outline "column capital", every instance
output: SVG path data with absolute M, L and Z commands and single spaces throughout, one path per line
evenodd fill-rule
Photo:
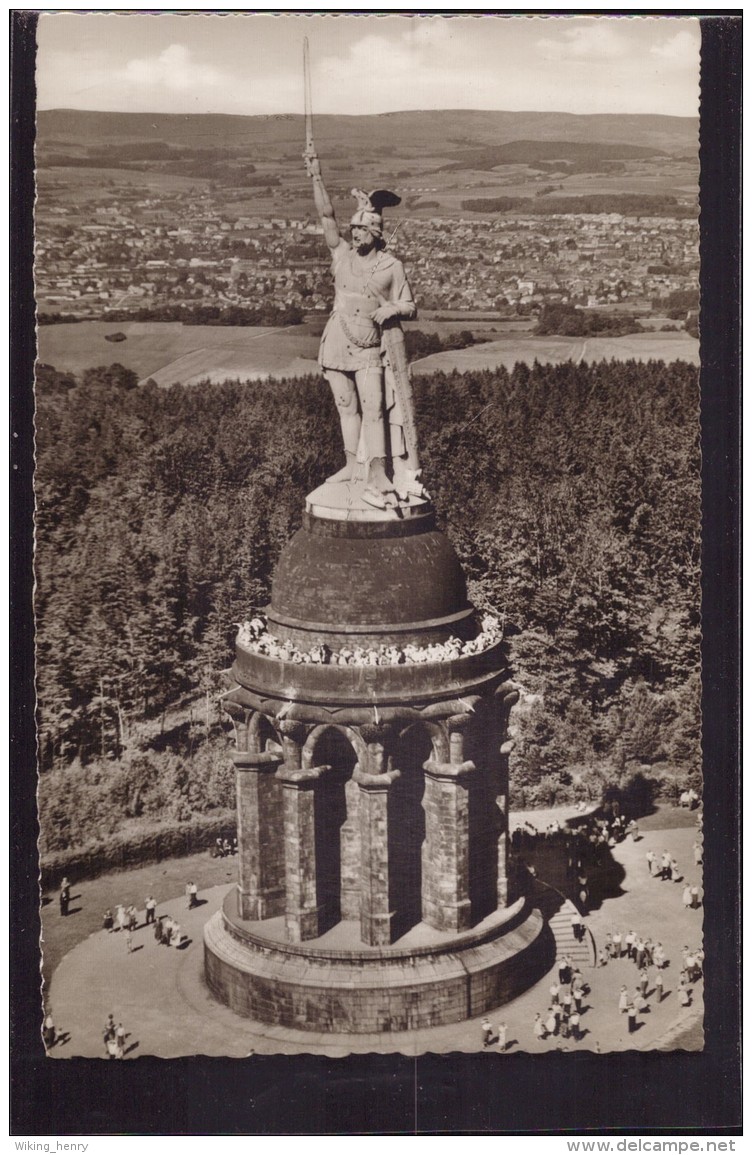
M 357 765 L 352 776 L 362 790 L 366 791 L 375 792 L 381 791 L 386 792 L 390 787 L 400 776 L 400 771 L 395 769 L 389 770 L 380 774 L 373 774 L 363 771 Z
M 297 767 L 292 767 L 282 764 L 276 772 L 276 778 L 281 781 L 284 787 L 292 787 L 298 789 L 305 789 L 312 788 L 324 773 L 332 767 L 328 765 L 307 768 Z
M 453 714 L 446 719 L 446 723 L 449 733 L 461 733 L 469 726 L 473 719 L 473 715 L 469 713 Z
M 367 744 L 379 743 L 386 746 L 394 737 L 396 728 L 394 722 L 383 721 L 364 723 L 360 725 L 359 731 L 363 741 Z
M 461 763 L 439 763 L 431 759 L 425 762 L 423 767 L 426 773 L 431 777 L 435 779 L 454 780 L 464 777 L 476 770 L 475 762 L 470 761 L 465 761 Z
M 285 737 L 290 739 L 302 745 L 307 732 L 307 728 L 304 723 L 295 719 L 284 718 L 276 723 L 278 731 Z

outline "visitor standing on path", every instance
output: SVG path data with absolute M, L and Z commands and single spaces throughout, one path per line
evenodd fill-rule
M 150 893 L 145 900 L 145 921 L 146 925 L 153 924 L 155 921 L 155 915 L 157 903 Z
M 664 994 L 664 983 L 663 976 L 660 970 L 656 973 L 655 982 L 655 992 L 659 1004 L 662 1003 Z
M 70 896 L 70 884 L 66 876 L 64 877 L 61 883 L 59 902 L 60 912 L 62 916 L 67 916 L 69 910 Z
M 644 998 L 646 996 L 649 985 L 649 975 L 647 970 L 644 966 L 640 972 L 639 988 Z
M 482 1039 L 483 1047 L 485 1048 L 489 1046 L 493 1038 L 493 1030 L 490 1021 L 487 1017 L 484 1017 L 481 1023 Z
M 43 1028 L 43 1040 L 45 1045 L 48 1049 L 55 1045 L 56 1039 L 56 1034 L 53 1017 L 48 1009 L 44 1019 Z
M 186 893 L 188 900 L 188 909 L 192 909 L 197 906 L 197 900 L 198 890 L 194 881 L 190 881 L 186 888 Z
M 498 1036 L 497 1043 L 499 1051 L 502 1053 L 506 1052 L 507 1046 L 508 1028 L 506 1022 L 503 1022 L 498 1025 Z

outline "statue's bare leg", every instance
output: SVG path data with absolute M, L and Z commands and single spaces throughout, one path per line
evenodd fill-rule
M 331 483 L 346 482 L 353 479 L 357 463 L 357 451 L 361 428 L 361 419 L 356 387 L 352 377 L 342 371 L 326 369 L 324 374 L 330 386 L 339 415 L 346 459 L 345 466 L 326 480 Z
M 355 377 L 362 415 L 363 438 L 369 464 L 367 482 L 367 488 L 378 494 L 384 495 L 393 492 L 393 486 L 386 472 L 386 462 L 387 454 L 384 397 L 384 379 L 383 370 L 380 366 L 356 371 Z

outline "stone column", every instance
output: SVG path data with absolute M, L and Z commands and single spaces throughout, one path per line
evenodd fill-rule
M 361 940 L 371 946 L 388 946 L 391 942 L 393 913 L 390 909 L 387 794 L 392 784 L 399 776 L 399 771 L 391 769 L 381 773 L 367 773 L 356 767 L 354 776 L 361 791 L 360 810 L 361 881 L 360 900 Z
M 501 823 L 497 843 L 497 899 L 499 908 L 508 906 L 510 900 L 508 870 L 509 839 L 508 790 L 505 785 L 503 793 L 497 797 L 496 803 L 501 815 Z M 509 753 L 515 744 L 511 741 L 507 741 L 500 748 L 500 752 L 505 763 L 504 772 L 504 781 L 507 781 L 506 764 Z
M 426 780 L 424 803 L 426 818 L 426 834 L 423 857 L 422 918 L 427 924 L 439 930 L 458 932 L 471 927 L 471 906 L 469 890 L 469 810 L 466 777 L 476 769 L 471 761 L 442 763 L 429 760 L 424 765 Z
M 506 907 L 511 899 L 508 876 L 509 826 L 508 801 L 509 756 L 514 747 L 514 741 L 508 738 L 508 726 L 510 714 L 513 707 L 519 700 L 519 691 L 511 682 L 505 682 L 495 690 L 498 713 L 499 725 L 502 742 L 499 748 L 501 759 L 501 792 L 495 801 L 502 817 L 497 844 L 497 896 L 499 908 Z
M 288 942 L 299 942 L 318 937 L 322 910 L 318 901 L 316 869 L 315 787 L 325 767 L 302 767 L 302 748 L 305 736 L 305 727 L 295 721 L 283 721 L 279 727 L 282 737 L 284 764 L 277 770 L 276 777 L 281 783 L 283 792 L 285 876 L 285 925 Z
M 236 771 L 237 830 L 239 859 L 238 866 L 238 905 L 240 918 L 258 920 L 281 915 L 284 909 L 284 858 L 281 852 L 283 824 L 282 789 L 274 774 L 280 763 L 280 756 L 270 753 L 241 751 L 233 754 Z

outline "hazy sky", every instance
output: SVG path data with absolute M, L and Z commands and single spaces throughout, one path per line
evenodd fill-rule
M 38 107 L 159 112 L 215 112 L 245 115 L 302 112 L 302 42 L 305 34 L 310 41 L 314 113 L 364 114 L 414 109 L 478 109 L 654 113 L 689 116 L 698 114 L 700 21 L 689 17 L 584 16 L 580 17 L 286 15 L 230 14 L 68 14 L 42 13 L 39 19 L 37 71 Z

